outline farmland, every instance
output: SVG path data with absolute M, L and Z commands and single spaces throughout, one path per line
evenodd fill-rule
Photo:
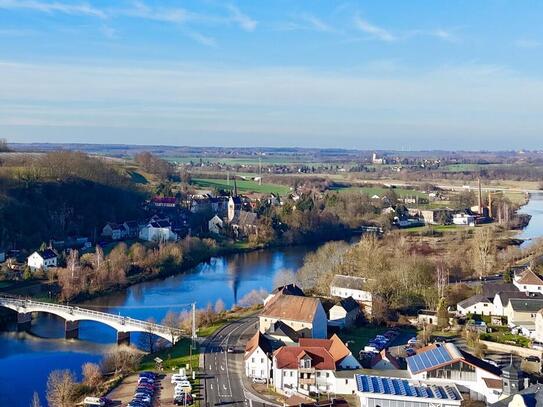
M 291 190 L 288 186 L 266 183 L 259 184 L 258 182 L 250 180 L 236 180 L 237 188 L 239 192 L 252 192 L 268 194 L 271 193 L 282 195 L 286 194 Z M 234 183 L 231 179 L 229 183 L 226 179 L 196 178 L 192 178 L 191 183 L 196 187 L 206 189 L 213 189 L 234 190 Z

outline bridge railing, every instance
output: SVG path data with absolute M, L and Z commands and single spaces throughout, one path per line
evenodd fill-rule
M 183 334 L 182 330 L 132 318 L 89 309 L 76 306 L 71 306 L 59 304 L 42 302 L 32 300 L 14 296 L 2 294 L 0 297 L 0 303 L 8 303 L 25 308 L 32 305 L 46 309 L 50 309 L 61 310 L 70 314 L 71 315 L 93 316 L 118 323 L 125 326 L 135 326 L 143 329 L 141 331 L 155 333 L 157 332 L 170 335 L 179 336 Z

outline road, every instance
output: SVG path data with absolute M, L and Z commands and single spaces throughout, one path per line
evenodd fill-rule
M 273 404 L 268 404 L 262 399 L 246 390 L 242 382 L 244 373 L 243 358 L 245 343 L 256 331 L 256 325 L 259 320 L 255 317 L 249 317 L 228 324 L 213 335 L 204 343 L 205 348 L 203 361 L 205 373 L 204 378 L 205 401 L 203 405 L 207 407 L 222 405 L 235 406 L 252 406 L 256 407 L 273 406 Z M 230 347 L 235 352 L 227 352 Z

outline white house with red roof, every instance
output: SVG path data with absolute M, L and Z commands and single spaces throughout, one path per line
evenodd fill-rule
M 345 380 L 337 377 L 337 371 L 360 369 L 360 364 L 336 334 L 329 339 L 322 339 L 300 338 L 298 346 L 284 346 L 275 351 L 273 355 L 273 384 L 276 390 L 289 395 L 298 393 L 307 395 L 311 393 L 337 393 L 344 390 L 337 385 L 338 380 Z M 354 383 L 352 388 L 345 390 L 349 394 L 355 390 Z

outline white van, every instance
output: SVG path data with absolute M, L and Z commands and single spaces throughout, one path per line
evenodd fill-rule
M 105 405 L 105 401 L 101 400 L 100 398 L 94 397 L 86 397 L 83 402 L 84 407 L 104 407 Z

